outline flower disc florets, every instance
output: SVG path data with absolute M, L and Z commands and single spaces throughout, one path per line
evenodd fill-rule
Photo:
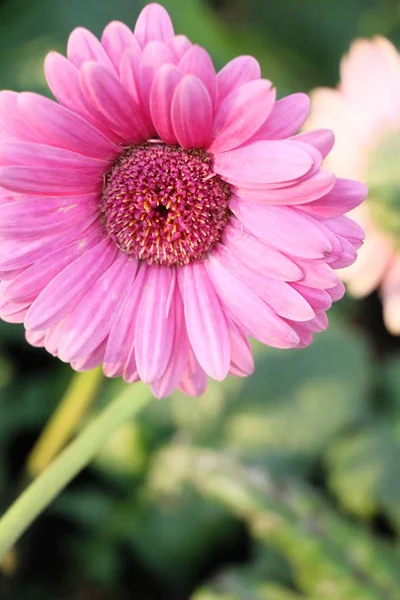
M 228 202 L 230 193 L 229 186 L 212 172 L 210 159 L 207 153 L 201 150 L 184 150 L 179 146 L 170 146 L 160 143 L 146 143 L 129 147 L 106 176 L 102 199 L 102 210 L 107 231 L 120 249 L 129 254 L 150 264 L 169 265 L 180 265 L 204 258 L 219 239 L 229 217 Z

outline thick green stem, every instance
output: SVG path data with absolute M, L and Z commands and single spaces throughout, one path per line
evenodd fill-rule
M 25 491 L 8 510 L 0 520 L 0 561 L 35 519 L 83 468 L 85 468 L 115 430 L 122 424 L 134 415 L 152 399 L 151 394 L 138 386 L 131 386 L 118 396 L 96 417 L 87 426 Z M 143 393 L 135 396 L 134 389 Z

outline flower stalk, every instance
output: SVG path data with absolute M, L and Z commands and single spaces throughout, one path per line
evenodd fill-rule
M 36 518 L 69 483 L 82 469 L 86 467 L 115 430 L 149 403 L 152 397 L 145 387 L 135 386 L 135 390 L 143 392 L 133 396 L 131 387 L 127 388 L 119 395 L 96 417 L 85 428 L 59 455 L 39 477 L 32 483 L 6 512 L 0 521 L 0 561 Z

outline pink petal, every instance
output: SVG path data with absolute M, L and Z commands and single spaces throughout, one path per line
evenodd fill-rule
M 171 50 L 164 44 L 158 41 L 155 41 L 148 44 L 143 51 L 140 63 L 140 69 L 139 73 L 141 102 L 146 112 L 150 111 L 149 105 L 152 86 L 156 74 L 161 67 L 166 64 L 174 64 L 175 60 Z
M 101 242 L 71 263 L 52 280 L 40 294 L 31 306 L 25 320 L 25 326 L 32 330 L 42 330 L 56 323 L 72 312 L 87 291 L 110 265 L 113 261 L 118 250 L 114 244 L 106 237 Z
M 177 140 L 172 123 L 171 108 L 173 96 L 177 86 L 182 77 L 178 68 L 173 65 L 164 65 L 158 70 L 153 83 L 150 99 L 150 110 L 153 123 L 161 139 L 168 144 L 176 144 Z
M 336 217 L 321 219 L 321 222 L 333 232 L 349 241 L 354 245 L 356 249 L 360 248 L 365 238 L 364 230 L 354 221 L 348 217 L 343 215 L 341 215 Z
M 338 281 L 337 285 L 333 287 L 326 290 L 332 299 L 333 303 L 341 299 L 344 295 L 346 291 L 344 284 L 340 281 Z
M 127 283 L 135 278 L 138 263 L 122 253 L 118 253 L 114 261 L 109 267 L 86 292 L 70 316 L 68 323 L 64 331 L 58 350 L 59 357 L 68 362 L 77 359 L 81 359 L 95 351 L 98 346 L 103 342 L 110 331 L 115 316 L 120 306 L 126 301 Z
M 70 227 L 75 227 L 76 220 L 86 221 L 88 226 L 98 216 L 98 194 L 89 194 L 84 196 L 64 196 L 52 198 L 46 197 L 29 197 L 3 205 L 1 209 L 0 232 L 10 237 L 27 238 L 38 237 L 56 233 Z
M 306 207 L 313 206 L 309 203 L 327 194 L 334 187 L 336 180 L 334 175 L 328 171 L 320 170 L 299 182 L 287 187 L 264 189 L 255 189 L 237 188 L 235 191 L 236 195 L 246 200 L 251 201 L 264 202 L 268 204 L 275 204 L 296 205 L 313 215 L 313 211 L 308 211 Z
M 297 281 L 303 277 L 303 273 L 300 268 L 289 258 L 284 254 L 262 242 L 261 240 L 244 231 L 237 221 L 237 225 L 232 226 L 234 222 L 232 218 L 230 224 L 227 225 L 223 233 L 223 242 L 234 255 L 238 259 L 248 266 L 261 274 L 272 278 L 281 279 L 285 281 Z
M 44 340 L 45 336 L 44 332 L 32 332 L 26 329 L 25 336 L 28 343 L 35 347 L 44 347 Z
M 240 187 L 255 184 L 259 185 L 293 180 L 307 173 L 313 165 L 312 159 L 304 149 L 292 142 L 280 141 L 259 141 L 249 145 L 216 155 L 214 159 L 214 170 L 226 180 Z
M 241 377 L 245 377 L 253 373 L 254 369 L 254 362 L 251 347 L 247 337 L 231 319 L 227 319 L 228 329 L 229 327 L 231 350 L 231 359 L 230 374 Z
M 297 135 L 292 138 L 293 140 L 303 142 L 313 146 L 319 151 L 324 158 L 329 154 L 334 145 L 335 140 L 334 133 L 329 129 L 315 129 L 317 130 L 308 131 Z
M 117 134 L 121 136 L 121 141 L 128 143 L 136 143 L 142 141 L 148 137 L 149 133 L 141 116 L 139 108 L 118 80 L 109 70 L 102 66 L 92 62 L 87 62 L 81 69 L 80 73 L 82 89 L 86 98 L 93 108 L 103 116 L 109 125 Z
M 26 126 L 18 117 L 18 98 L 20 94 L 8 90 L 0 91 L 0 130 L 2 135 L 5 136 L 18 139 L 36 141 L 36 134 Z
M 35 130 L 38 141 L 49 145 L 63 148 L 96 158 L 108 160 L 114 160 L 121 149 L 96 128 L 81 117 L 70 110 L 48 99 L 36 94 L 25 92 L 18 97 L 18 108 L 20 116 L 28 126 Z
M 294 135 L 305 122 L 309 114 L 311 105 L 309 97 L 303 93 L 295 93 L 277 101 L 269 116 L 257 133 L 254 136 L 251 141 L 264 140 L 264 139 L 275 140 L 287 138 Z
M 32 303 L 38 295 L 54 278 L 57 274 L 99 242 L 100 238 L 99 232 L 92 230 L 89 234 L 67 245 L 52 251 L 48 251 L 42 258 L 40 258 L 27 268 L 11 282 L 7 289 L 7 297 L 16 302 L 27 302 Z
M 118 21 L 112 21 L 105 28 L 102 35 L 101 42 L 113 64 L 117 72 L 119 72 L 120 65 L 123 54 L 126 50 L 141 51 L 138 43 L 129 27 L 123 23 Z
M 14 140 L 0 140 L 0 164 L 4 165 L 25 166 L 35 167 L 44 169 L 56 169 L 63 168 L 67 171 L 71 171 L 100 178 L 109 168 L 109 162 L 86 156 L 66 149 L 29 142 Z
M 302 270 L 304 274 L 304 278 L 297 283 L 313 288 L 321 289 L 332 288 L 338 283 L 338 277 L 331 267 L 323 261 L 307 260 L 296 258 L 295 261 Z
M 141 12 L 137 20 L 136 25 L 134 30 L 134 34 L 141 47 L 143 47 L 150 42 L 156 40 L 163 42 L 168 42 L 174 35 L 173 25 L 167 11 L 160 5 L 156 3 L 150 3 Z
M 335 185 L 332 190 L 322 197 L 310 203 L 301 206 L 301 210 L 309 214 L 322 217 L 335 217 L 347 212 L 360 205 L 367 196 L 368 190 L 366 186 L 360 182 L 344 179 L 337 179 Z
M 186 52 L 188 50 L 192 47 L 192 44 L 188 38 L 184 35 L 176 35 L 168 42 L 168 46 L 172 51 L 176 60 L 179 61 Z
M 68 39 L 67 52 L 68 59 L 77 67 L 80 68 L 86 61 L 94 61 L 99 64 L 112 71 L 114 71 L 112 63 L 105 50 L 97 38 L 88 30 L 82 27 L 78 27 L 72 31 Z
M 165 371 L 162 377 L 150 386 L 155 397 L 162 398 L 169 396 L 175 390 L 182 376 L 188 362 L 189 350 L 189 342 L 186 329 L 186 325 L 184 316 L 183 305 L 178 288 L 176 288 L 172 305 L 172 310 L 175 310 L 175 327 L 173 345 L 169 362 Z
M 8 166 L 4 166 L 0 168 L 0 184 L 6 188 L 17 192 L 41 195 L 66 195 L 83 193 L 87 193 L 100 190 L 101 186 L 101 177 L 87 176 L 79 172 L 67 171 L 60 169 L 48 169 L 45 171 L 40 167 Z
M 292 208 L 284 206 L 271 206 L 260 203 L 248 203 L 232 195 L 229 206 L 236 216 L 249 231 L 280 251 L 304 258 L 323 258 L 332 251 L 332 244 L 316 220 L 307 218 Z
M 84 358 L 72 361 L 71 365 L 73 369 L 81 372 L 91 370 L 99 366 L 103 363 L 104 356 L 106 344 L 105 342 L 102 342 L 94 351 Z
M 160 267 L 156 266 L 148 269 L 146 282 L 143 288 L 137 319 L 135 343 L 135 354 L 138 372 L 142 381 L 152 383 L 158 380 L 164 373 L 168 364 L 172 349 L 175 314 L 171 312 L 167 315 L 167 307 L 173 275 L 173 271 L 168 267 Z
M 260 79 L 261 75 L 261 71 L 260 66 L 257 60 L 251 56 L 239 56 L 232 60 L 224 66 L 217 76 L 218 104 L 219 104 L 234 90 L 251 81 Z
M 179 269 L 179 282 L 183 299 L 186 325 L 190 343 L 200 365 L 209 376 L 219 381 L 223 380 L 228 373 L 230 362 L 230 338 L 223 310 L 203 264 L 199 263 L 193 263 Z
M 235 258 L 233 254 L 225 247 L 218 245 L 214 250 L 213 254 L 222 265 L 231 273 L 271 307 L 276 314 L 282 317 L 298 321 L 307 321 L 314 317 L 314 312 L 306 300 L 292 287 L 284 281 L 269 278 L 256 271 L 249 268 Z
M 88 228 L 85 224 L 77 223 L 75 227 L 56 234 L 33 240 L 28 240 L 23 244 L 19 243 L 12 239 L 0 239 L 0 271 L 14 271 L 28 266 L 40 260 L 51 252 L 68 244 L 78 240 L 82 237 L 90 236 L 93 230 L 97 232 L 103 233 L 96 223 Z M 1 277 L 5 278 L 3 272 Z
M 192 350 L 189 350 L 189 356 L 185 371 L 183 374 L 179 384 L 179 389 L 184 393 L 191 396 L 199 396 L 203 394 L 207 388 L 208 380 L 207 376 L 203 369 L 200 366 Z
M 332 299 L 328 292 L 322 289 L 318 289 L 309 287 L 307 285 L 303 285 L 299 283 L 291 283 L 291 286 L 303 296 L 312 307 L 315 312 L 325 311 L 329 309 L 332 305 Z
M 212 123 L 212 106 L 210 98 L 204 85 L 199 79 L 192 75 L 187 75 L 182 78 L 175 91 L 172 104 L 172 121 L 175 134 L 180 145 L 186 149 L 205 147 L 209 141 Z
M 44 65 L 45 76 L 49 87 L 58 102 L 63 105 L 85 117 L 90 119 L 90 112 L 88 111 L 87 104 L 81 90 L 79 80 L 79 69 L 65 57 L 56 52 L 50 52 L 46 57 Z
M 258 340 L 273 347 L 282 348 L 294 347 L 300 339 L 291 327 L 276 315 L 274 311 L 243 283 L 226 269 L 212 254 L 204 263 L 221 301 L 237 324 Z
M 139 76 L 140 70 L 141 52 L 140 50 L 134 51 L 130 50 L 125 52 L 121 60 L 120 67 L 120 80 L 122 85 L 136 103 L 140 104 L 141 100 L 140 95 L 140 89 Z
M 193 45 L 183 56 L 179 62 L 178 67 L 183 74 L 194 75 L 204 84 L 213 105 L 215 104 L 216 98 L 216 74 L 212 60 L 208 53 L 201 47 L 197 45 Z
M 131 349 L 134 344 L 136 327 L 137 317 L 141 296 L 148 267 L 143 262 L 139 267 L 135 277 L 131 279 L 127 287 L 125 298 L 125 303 L 121 305 L 114 318 L 108 338 L 104 361 L 104 372 L 106 376 L 111 377 L 122 375 L 126 363 Z
M 258 130 L 274 105 L 276 93 L 267 80 L 256 80 L 242 85 L 231 92 L 219 105 L 214 118 L 213 129 L 213 142 L 209 148 L 210 152 L 214 153 L 224 152 L 236 148 L 250 139 L 253 134 Z
M 68 321 L 68 316 L 46 330 L 45 337 L 45 347 L 48 352 L 54 356 L 57 356 L 58 348 L 59 343 L 65 327 Z

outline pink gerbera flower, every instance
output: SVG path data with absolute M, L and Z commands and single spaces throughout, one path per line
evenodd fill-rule
M 379 287 L 383 303 L 385 324 L 392 333 L 400 335 L 400 126 L 400 55 L 389 41 L 380 36 L 372 40 L 360 39 L 353 43 L 348 54 L 341 62 L 341 83 L 337 90 L 321 88 L 313 92 L 313 111 L 307 127 L 318 126 L 323 123 L 333 127 L 336 135 L 336 145 L 326 164 L 342 176 L 359 178 L 367 183 L 369 188 L 369 200 L 350 214 L 365 230 L 366 240 L 357 263 L 341 272 L 341 276 L 348 284 L 349 292 L 358 297 L 367 295 Z
M 325 312 L 345 291 L 333 269 L 353 263 L 363 236 L 361 229 L 342 214 L 365 198 L 365 185 L 336 178 L 320 165 L 334 143 L 331 131 L 321 130 L 293 137 L 309 112 L 309 98 L 298 93 L 276 102 L 272 83 L 261 78 L 258 61 L 245 55 L 229 62 L 217 75 L 207 52 L 181 35 L 175 36 L 169 16 L 161 6 L 151 3 L 141 13 L 133 33 L 123 23 L 109 23 L 100 42 L 88 31 L 79 27 L 70 35 L 67 58 L 51 52 L 45 63 L 46 78 L 58 103 L 32 93 L 1 92 L 0 113 L 3 136 L 0 146 L 0 241 L 1 315 L 6 321 L 24 322 L 30 344 L 43 347 L 79 371 L 103 364 L 105 375 L 148 382 L 156 396 L 166 396 L 177 387 L 191 395 L 203 393 L 209 376 L 221 381 L 229 373 L 244 377 L 254 370 L 248 335 L 276 348 L 306 347 L 327 324 Z

